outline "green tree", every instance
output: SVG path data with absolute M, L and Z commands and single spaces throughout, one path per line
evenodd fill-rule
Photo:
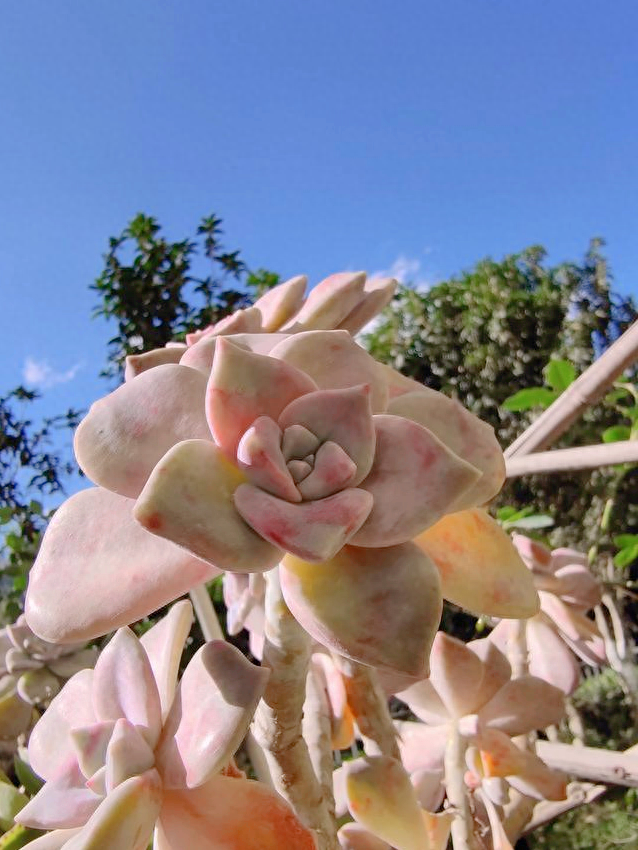
M 109 239 L 109 250 L 104 256 L 104 268 L 92 287 L 99 295 L 100 300 L 93 315 L 116 321 L 117 333 L 109 340 L 107 365 L 102 374 L 108 377 L 122 377 L 124 358 L 129 354 L 164 346 L 169 341 L 183 338 L 186 332 L 203 328 L 252 302 L 252 294 L 276 284 L 279 278 L 271 272 L 257 271 L 250 274 L 238 250 L 228 251 L 222 245 L 222 220 L 213 214 L 202 219 L 194 237 L 171 242 L 163 235 L 161 226 L 154 217 L 139 213 L 125 228 L 120 235 Z

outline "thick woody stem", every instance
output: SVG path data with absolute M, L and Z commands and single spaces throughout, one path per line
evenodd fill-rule
M 253 734 L 264 750 L 275 788 L 291 805 L 302 823 L 313 832 L 318 850 L 333 850 L 337 847 L 336 826 L 328 811 L 321 786 L 315 774 L 306 743 L 302 735 L 302 719 L 306 688 L 306 679 L 311 648 L 311 639 L 292 616 L 282 596 L 277 568 L 268 572 L 265 602 L 266 628 L 262 665 L 270 669 L 270 677 L 253 722 Z
M 327 695 L 321 678 L 311 664 L 307 675 L 306 692 L 306 699 L 303 711 L 302 732 L 308 747 L 310 757 L 315 774 L 321 785 L 324 799 L 330 818 L 335 820 L 335 805 L 333 787 L 332 733 Z
M 334 657 L 342 673 L 346 689 L 348 704 L 354 716 L 361 734 L 366 754 L 370 756 L 381 755 L 390 756 L 400 761 L 401 759 L 397 740 L 397 733 L 390 714 L 386 696 L 380 684 L 374 668 L 363 665 L 341 656 Z
M 511 478 L 525 475 L 542 474 L 599 468 L 638 461 L 638 443 L 634 440 L 630 440 L 607 444 L 554 450 L 511 457 L 506 462 L 506 477 Z
M 516 620 L 510 634 L 507 643 L 507 657 L 511 666 L 513 679 L 519 678 L 527 674 L 529 670 L 528 653 L 526 631 L 526 620 Z
M 474 850 L 475 846 L 473 831 L 473 820 L 470 808 L 468 795 L 464 779 L 466 769 L 465 754 L 467 743 L 464 738 L 460 735 L 457 720 L 450 723 L 445 753 L 445 781 L 447 800 L 453 816 L 451 831 L 453 846 L 454 850 Z

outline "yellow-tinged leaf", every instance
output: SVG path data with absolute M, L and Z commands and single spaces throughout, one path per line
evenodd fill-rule
M 539 599 L 533 583 L 532 575 L 523 562 L 509 537 L 495 521 L 481 508 L 449 514 L 417 537 L 414 542 L 433 560 L 440 574 L 443 596 L 452 602 L 477 614 L 516 619 L 531 617 L 539 611 Z

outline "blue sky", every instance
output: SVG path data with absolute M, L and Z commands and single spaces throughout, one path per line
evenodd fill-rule
M 443 278 L 487 255 L 498 257 L 537 242 L 547 246 L 552 261 L 581 258 L 591 235 L 603 235 L 619 290 L 637 293 L 638 115 L 638 5 L 632 0 L 603 4 L 586 0 L 394 0 L 234 0 L 225 3 L 208 0 L 21 0 L 0 9 L 0 164 L 0 279 L 3 344 L 0 392 L 29 377 L 43 388 L 47 412 L 85 405 L 107 388 L 97 376 L 104 363 L 108 326 L 89 317 L 95 300 L 88 287 L 99 272 L 106 244 L 138 210 L 157 216 L 172 238 L 189 236 L 202 216 L 213 211 L 223 218 L 228 248 L 240 248 L 250 267 L 265 266 L 285 276 L 306 272 L 313 281 L 341 268 L 408 269 L 408 277 L 427 282 Z

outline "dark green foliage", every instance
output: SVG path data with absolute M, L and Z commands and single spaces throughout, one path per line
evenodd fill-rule
M 29 570 L 50 512 L 42 503 L 50 497 L 63 493 L 65 480 L 76 470 L 76 466 L 53 449 L 52 442 L 56 430 L 74 428 L 80 414 L 72 409 L 62 415 L 46 419 L 37 425 L 29 418 L 25 408 L 39 397 L 37 393 L 18 387 L 0 399 L 0 623 L 11 622 L 18 616 Z
M 104 269 L 92 287 L 101 297 L 93 315 L 116 321 L 118 331 L 109 341 L 107 368 L 101 373 L 108 377 L 121 377 L 125 355 L 164 346 L 169 341 L 183 338 L 186 332 L 204 328 L 234 311 L 250 305 L 253 292 L 267 289 L 278 282 L 278 276 L 262 270 L 250 274 L 244 285 L 247 269 L 238 250 L 226 251 L 221 244 L 222 220 L 213 214 L 202 219 L 194 237 L 172 242 L 163 237 L 161 226 L 155 218 L 139 213 L 119 236 L 110 238 L 108 251 L 104 256 Z M 201 274 L 195 272 L 195 266 L 209 271 Z

